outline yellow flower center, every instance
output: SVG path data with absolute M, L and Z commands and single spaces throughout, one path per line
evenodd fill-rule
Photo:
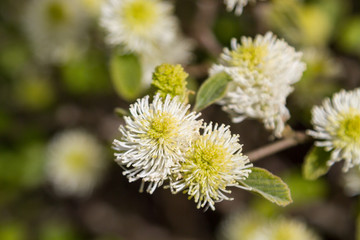
M 340 122 L 339 126 L 337 130 L 337 135 L 341 140 L 346 142 L 349 143 L 360 143 L 360 113 L 359 111 L 355 109 L 351 109 L 350 112 L 343 116 L 343 118 Z
M 65 159 L 67 167 L 72 171 L 76 173 L 87 171 L 89 164 L 87 157 L 84 153 L 76 151 L 72 151 L 74 152 L 69 153 L 67 157 Z
M 66 21 L 68 17 L 68 12 L 65 6 L 59 2 L 51 2 L 47 7 L 47 17 L 49 22 L 54 25 L 59 25 L 65 22 L 67 22 Z
M 157 141 L 162 144 L 164 142 L 168 140 L 175 135 L 177 126 L 175 119 L 170 114 L 166 113 L 161 113 L 153 118 L 150 124 L 150 128 L 147 133 L 149 137 Z
M 280 240 L 286 240 L 293 239 L 295 237 L 293 233 L 289 229 L 283 228 L 285 229 L 278 229 L 278 231 L 274 234 L 273 239 Z
M 267 46 L 265 45 L 259 46 L 252 45 L 248 46 L 240 46 L 235 50 L 231 51 L 230 54 L 231 58 L 230 63 L 233 66 L 247 66 L 250 70 L 254 70 L 256 68 L 264 62 L 264 59 L 268 52 Z
M 191 179 L 190 184 L 199 184 L 201 194 L 206 194 L 210 187 L 215 190 L 226 187 L 226 183 L 222 180 L 222 174 L 225 174 L 231 171 L 229 164 L 231 160 L 231 156 L 221 142 L 214 143 L 208 140 L 208 136 L 202 136 L 194 142 L 192 149 L 188 152 L 187 157 L 188 163 L 184 162 L 183 168 L 185 174 L 185 178 Z M 216 191 L 215 192 L 216 196 L 214 196 L 216 199 L 217 195 Z
M 149 29 L 156 22 L 158 15 L 158 10 L 154 2 L 155 1 L 143 0 L 133 0 L 124 6 L 123 10 L 123 14 L 125 25 L 135 32 L 140 33 Z

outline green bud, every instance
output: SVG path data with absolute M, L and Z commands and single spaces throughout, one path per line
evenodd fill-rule
M 187 102 L 188 95 L 188 91 L 186 87 L 186 79 L 188 75 L 184 70 L 180 64 L 175 65 L 167 64 L 166 63 L 160 65 L 155 68 L 155 72 L 153 74 L 152 81 L 152 85 L 157 88 L 157 92 L 164 99 L 168 93 L 172 97 L 179 96 L 180 100 Z

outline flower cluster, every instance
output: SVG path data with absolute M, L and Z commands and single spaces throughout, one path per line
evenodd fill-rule
M 41 61 L 48 62 L 61 62 L 65 61 L 79 53 L 79 49 L 81 49 L 86 21 L 86 16 L 82 10 L 82 6 L 78 1 L 64 0 L 34 0 L 29 2 L 24 17 L 24 29 L 32 45 L 34 53 Z
M 160 0 L 108 0 L 103 6 L 102 11 L 101 24 L 107 33 L 107 42 L 112 45 L 121 47 L 125 52 L 135 53 L 139 56 L 142 66 L 143 78 L 144 84 L 149 85 L 151 81 L 151 75 L 155 66 L 164 62 L 173 63 L 186 63 L 191 57 L 192 42 L 184 37 L 181 33 L 178 21 L 173 14 L 173 7 L 171 3 Z
M 343 90 L 333 95 L 332 99 L 325 99 L 322 104 L 322 106 L 315 106 L 312 110 L 312 123 L 314 126 L 314 130 L 309 130 L 307 133 L 317 139 L 315 146 L 324 147 L 326 151 L 331 151 L 331 156 L 327 163 L 330 166 L 343 159 L 345 160 L 343 171 L 347 171 L 354 166 L 360 166 L 360 88 L 352 91 L 348 91 Z
M 123 174 L 127 176 L 129 181 L 142 180 L 141 191 L 145 183 L 149 183 L 145 191 L 152 193 L 166 181 L 174 194 L 180 191 L 186 193 L 198 203 L 197 207 L 210 207 L 215 210 L 213 203 L 231 199 L 224 194 L 230 192 L 227 187 L 232 186 L 241 187 L 238 181 L 246 178 L 251 171 L 248 158 L 241 153 L 241 146 L 238 142 L 239 136 L 231 134 L 228 126 L 213 124 L 204 124 L 198 119 L 200 115 L 194 112 L 189 112 L 190 105 L 186 105 L 180 101 L 178 96 L 172 97 L 168 94 L 165 99 L 156 94 L 152 102 L 149 102 L 149 96 L 140 99 L 130 107 L 131 116 L 124 117 L 125 125 L 121 125 L 119 129 L 121 134 L 120 139 L 115 139 L 113 143 L 117 163 L 124 168 Z
M 69 130 L 56 135 L 49 145 L 47 156 L 47 164 L 46 168 L 48 177 L 57 192 L 62 195 L 69 195 L 84 196 L 88 195 L 99 182 L 107 165 L 104 149 L 95 137 L 88 133 L 82 130 Z
M 225 96 L 219 103 L 223 106 L 223 110 L 229 113 L 232 118 L 233 122 L 239 122 L 248 117 L 262 120 L 266 128 L 274 131 L 275 136 L 280 137 L 283 131 L 285 121 L 290 117 L 289 112 L 285 105 L 287 96 L 293 91 L 292 84 L 299 81 L 305 68 L 305 64 L 301 60 L 302 54 L 291 47 L 283 40 L 278 40 L 270 31 L 263 36 L 258 34 L 255 39 L 247 37 L 241 38 L 241 44 L 237 43 L 236 39 L 231 40 L 231 49 L 225 48 L 220 60 L 221 64 L 214 65 L 210 70 L 211 76 L 220 72 L 225 72 L 232 78 Z

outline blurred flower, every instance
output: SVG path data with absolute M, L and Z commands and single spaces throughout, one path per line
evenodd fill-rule
M 300 121 L 308 125 L 310 123 L 311 115 L 311 108 L 316 104 L 320 104 L 324 98 L 330 96 L 339 89 L 337 81 L 341 75 L 343 70 L 341 66 L 327 48 L 318 48 L 310 47 L 303 49 L 303 60 L 306 64 L 307 67 L 300 81 L 295 84 L 295 89 L 291 97 L 289 108 L 297 108 L 297 111 L 293 111 L 293 119 Z M 307 98 L 303 98 L 306 94 Z
M 347 171 L 354 166 L 360 166 L 360 89 L 355 89 L 357 90 L 349 91 L 341 90 L 340 92 L 333 95 L 332 99 L 326 99 L 323 101 L 322 106 L 315 106 L 312 110 L 312 123 L 314 127 L 314 130 L 309 130 L 307 133 L 317 139 L 315 146 L 324 147 L 326 151 L 331 151 L 331 159 L 326 163 L 330 166 L 335 163 L 344 159 L 345 163 L 343 167 L 343 171 Z
M 140 179 L 143 181 L 140 191 L 146 182 L 150 182 L 147 188 L 147 192 L 153 193 L 157 187 L 162 185 L 164 180 L 168 178 L 173 168 L 179 165 L 181 161 L 184 161 L 184 153 L 191 143 L 192 139 L 196 136 L 201 125 L 201 121 L 195 119 L 201 114 L 192 113 L 188 113 L 190 106 L 181 103 L 177 97 L 171 98 L 169 94 L 164 100 L 157 94 L 154 98 L 153 102 L 149 104 L 149 96 L 137 100 L 136 103 L 130 106 L 131 117 L 124 117 L 126 124 L 125 126 L 121 125 L 119 129 L 121 134 L 120 140 L 114 140 L 114 149 L 119 152 L 115 154 L 116 160 L 125 170 L 122 174 L 127 175 L 130 182 Z
M 343 175 L 344 180 L 343 182 L 345 191 L 348 196 L 352 196 L 359 195 L 360 193 L 360 168 L 358 167 L 352 167 L 348 172 L 344 173 L 344 177 Z
M 90 16 L 97 17 L 100 15 L 101 10 L 101 6 L 104 1 L 105 0 L 80 0 L 80 2 Z
M 328 49 L 319 48 L 311 47 L 303 49 L 303 59 L 307 66 L 307 68 L 304 73 L 304 77 L 315 78 L 333 78 L 339 76 L 342 70 L 341 65 L 334 58 Z
M 14 101 L 16 102 L 21 106 L 26 108 L 29 110 L 43 110 L 50 106 L 54 102 L 55 96 L 54 90 L 52 84 L 46 76 L 43 76 L 39 73 L 34 73 L 30 71 L 25 71 L 23 70 L 25 74 L 22 78 L 18 78 L 16 83 L 14 85 L 14 93 L 13 91 Z
M 280 218 L 278 219 L 270 220 L 267 227 L 263 231 L 259 231 L 257 235 L 252 239 L 259 240 L 315 240 L 320 240 L 320 237 L 314 232 L 307 227 L 303 222 L 294 219 Z
M 222 65 L 214 65 L 210 70 L 210 76 L 221 72 L 225 72 L 234 80 L 229 85 L 226 95 L 219 103 L 223 106 L 223 110 L 229 113 L 232 118 L 233 122 L 239 122 L 248 117 L 262 120 L 267 130 L 273 130 L 275 136 L 280 137 L 284 128 L 284 123 L 290 117 L 289 112 L 285 105 L 287 96 L 293 91 L 291 84 L 299 81 L 305 68 L 305 64 L 301 60 L 302 53 L 296 51 L 283 40 L 278 40 L 270 31 L 264 36 L 258 34 L 254 40 L 248 37 L 241 38 L 241 44 L 237 43 L 236 39 L 232 39 L 231 46 L 231 50 L 226 48 L 220 59 Z
M 256 233 L 260 231 L 265 223 L 265 218 L 258 215 L 252 212 L 236 212 L 231 213 L 229 217 L 221 224 L 218 240 L 254 240 Z
M 141 64 L 143 69 L 142 74 L 142 80 L 145 86 L 149 86 L 152 80 L 152 75 L 155 67 L 163 63 L 176 64 L 186 64 L 191 60 L 193 56 L 191 52 L 193 48 L 194 44 L 191 40 L 184 37 L 179 33 L 177 33 L 175 40 L 171 42 L 166 45 L 161 46 L 157 51 L 152 54 L 139 54 Z
M 186 85 L 187 84 L 186 79 L 188 75 L 184 70 L 181 65 L 162 64 L 157 66 L 153 75 L 152 85 L 157 88 L 157 92 L 164 100 L 167 94 L 168 94 L 172 97 L 178 96 L 182 102 L 187 102 L 187 98 L 188 92 Z
M 185 161 L 180 162 L 180 166 L 176 166 L 175 173 L 179 174 L 175 178 L 171 183 L 171 188 L 174 193 L 182 191 L 188 194 L 190 198 L 194 198 L 198 208 L 205 206 L 215 210 L 214 204 L 223 200 L 233 200 L 224 194 L 232 192 L 226 188 L 231 186 L 243 188 L 237 181 L 246 179 L 251 171 L 249 168 L 253 166 L 247 157 L 242 154 L 242 145 L 238 144 L 239 135 L 232 135 L 228 126 L 222 125 L 220 127 L 211 123 L 203 126 L 204 130 L 203 134 L 193 141 L 185 156 Z
M 48 147 L 47 161 L 48 161 L 46 168 L 48 177 L 53 184 L 57 193 L 64 195 L 75 195 L 82 196 L 90 194 L 93 189 L 101 179 L 107 164 L 103 148 L 99 142 L 90 134 L 81 130 L 68 130 L 57 135 L 50 143 Z
M 158 0 L 109 0 L 106 4 L 103 5 L 101 24 L 108 32 L 107 40 L 110 44 L 117 45 L 122 45 L 126 50 L 141 53 L 151 54 L 163 45 L 165 45 L 174 40 L 176 34 L 177 22 L 174 16 L 172 16 L 172 5 L 168 3 Z
M 225 3 L 227 7 L 228 12 L 229 11 L 233 11 L 231 10 L 235 9 L 235 14 L 237 15 L 241 15 L 243 11 L 243 7 L 247 5 L 249 1 L 250 0 L 224 0 Z M 253 1 L 255 0 L 251 0 Z
M 142 67 L 142 83 L 146 88 L 150 86 L 152 78 L 152 74 L 155 67 L 163 63 L 178 64 L 186 64 L 192 57 L 193 42 L 185 37 L 181 34 L 180 27 L 177 20 L 173 14 L 173 7 L 171 3 L 160 0 L 109 0 L 103 5 L 101 23 L 102 27 L 107 31 L 107 42 L 113 45 L 120 46 L 124 52 L 133 52 L 138 56 Z
M 247 212 L 238 212 L 231 214 L 229 218 L 224 221 L 220 230 L 220 239 L 231 240 L 302 240 L 320 240 L 318 235 L 306 226 L 306 224 L 301 221 L 282 217 L 280 218 L 272 218 L 268 219 L 253 212 L 249 211 Z
M 285 1 L 281 0 L 273 0 L 272 3 L 268 5 L 269 9 L 264 13 L 268 13 L 265 17 L 265 22 L 273 29 L 286 39 L 293 44 L 304 47 L 315 46 L 319 47 L 327 45 L 335 25 L 333 18 L 335 18 L 334 13 L 330 15 L 326 12 L 327 7 L 320 5 L 303 3 L 306 1 L 290 0 Z M 339 6 L 340 9 L 343 6 Z
M 70 0 L 34 0 L 29 2 L 26 11 L 24 21 L 24 27 L 30 41 L 33 46 L 33 50 L 35 54 L 40 60 L 54 62 L 60 62 L 65 61 L 79 53 L 84 43 L 83 44 L 84 27 L 86 23 L 86 18 L 84 17 L 82 9 L 78 2 Z

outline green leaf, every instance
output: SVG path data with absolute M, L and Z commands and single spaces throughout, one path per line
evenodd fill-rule
M 110 70 L 111 76 L 115 89 L 119 96 L 123 98 L 128 101 L 132 101 L 139 97 L 142 91 L 142 82 L 141 84 L 142 74 L 141 66 L 137 56 L 133 54 L 121 55 L 115 53 L 112 57 L 110 65 Z
M 226 92 L 228 82 L 231 81 L 231 77 L 227 74 L 225 72 L 221 72 L 208 78 L 201 86 L 198 92 L 196 97 L 196 101 L 194 109 L 195 111 L 199 111 L 205 108 L 210 105 L 224 96 Z
M 127 110 L 122 108 L 115 108 L 114 113 L 115 111 L 115 114 L 119 117 L 129 116 L 130 114 L 131 113 Z
M 279 177 L 274 175 L 267 170 L 260 168 L 254 167 L 250 169 L 253 170 L 246 180 L 240 181 L 240 183 L 246 187 L 250 187 L 250 190 L 262 196 L 266 199 L 280 206 L 285 206 L 291 203 L 292 201 L 290 190 L 286 183 L 283 182 Z
M 308 180 L 314 180 L 327 173 L 330 167 L 327 164 L 327 162 L 330 158 L 331 152 L 327 152 L 324 148 L 314 146 L 308 153 L 305 157 L 305 159 L 302 170 L 304 178 Z
M 339 44 L 343 51 L 347 52 L 347 53 L 360 55 L 360 47 L 359 43 L 360 39 L 360 16 L 356 16 L 347 20 L 345 24 L 341 27 L 341 30 L 339 34 Z

